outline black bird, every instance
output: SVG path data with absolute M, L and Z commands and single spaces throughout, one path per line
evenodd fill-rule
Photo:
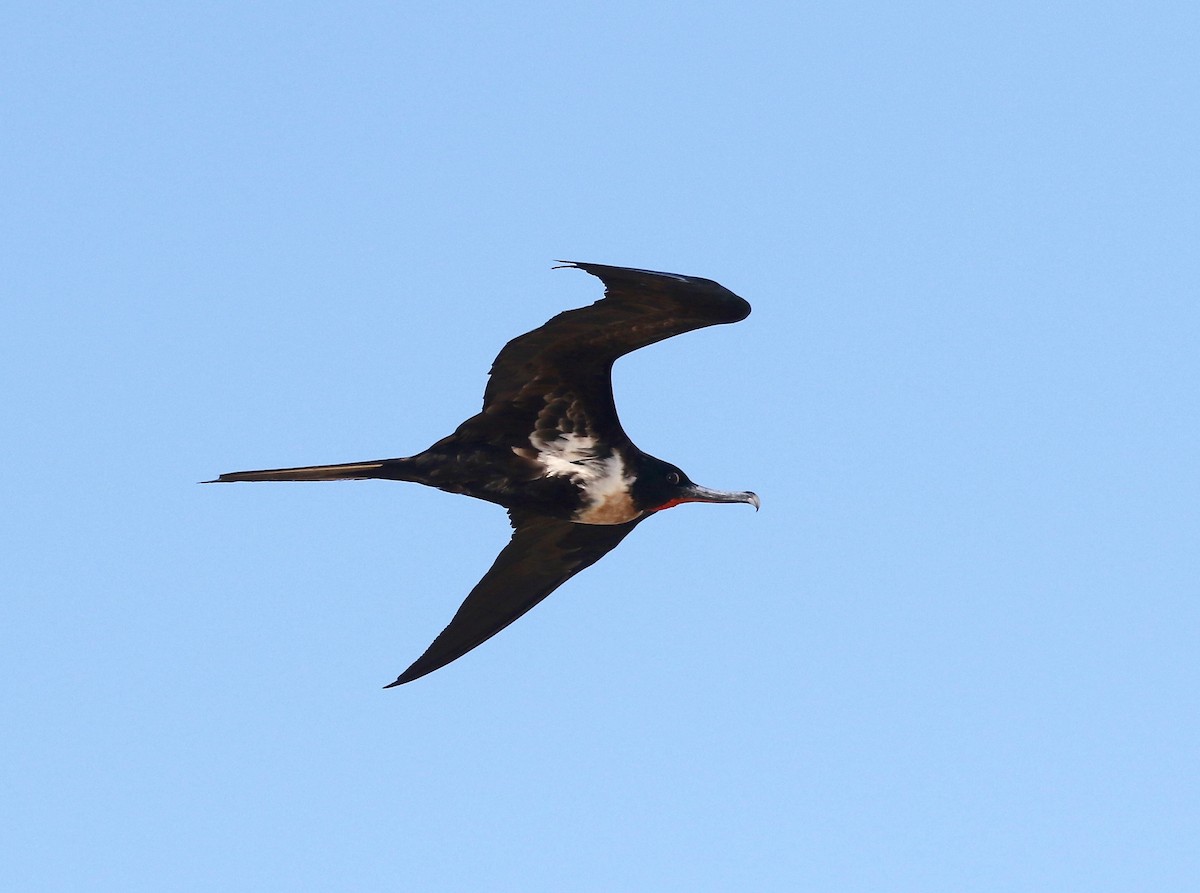
M 599 277 L 605 285 L 605 297 L 588 307 L 566 311 L 505 345 L 492 365 L 481 412 L 462 423 L 456 431 L 415 456 L 345 464 L 238 472 L 221 475 L 215 482 L 380 479 L 415 482 L 493 502 L 507 508 L 514 531 L 511 540 L 429 649 L 386 688 L 415 680 L 457 659 L 512 623 L 576 573 L 598 561 L 650 515 L 685 502 L 747 503 L 760 507 L 755 493 L 713 490 L 694 484 L 680 468 L 640 451 L 621 427 L 614 403 L 610 372 L 615 361 L 629 352 L 691 330 L 743 320 L 752 309 L 746 301 L 710 279 L 589 263 L 559 262 Z

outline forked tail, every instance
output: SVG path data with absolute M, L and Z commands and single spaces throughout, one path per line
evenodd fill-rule
M 397 458 L 354 463 L 234 472 L 220 475 L 217 479 L 202 483 L 253 481 L 320 481 L 374 479 L 378 478 L 404 480 L 403 466 L 407 463 L 407 459 Z

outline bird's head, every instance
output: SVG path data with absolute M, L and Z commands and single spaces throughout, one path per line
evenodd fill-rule
M 656 512 L 689 502 L 728 503 L 745 503 L 753 505 L 757 511 L 761 502 L 755 493 L 748 491 L 726 491 L 707 488 L 696 484 L 678 467 L 643 453 L 639 458 L 636 477 L 632 487 L 632 497 L 638 508 L 647 513 Z

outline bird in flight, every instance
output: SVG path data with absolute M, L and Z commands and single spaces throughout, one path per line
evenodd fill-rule
M 751 311 L 749 303 L 717 283 L 703 278 L 590 263 L 558 262 L 602 279 L 605 297 L 587 307 L 565 311 L 539 327 L 508 342 L 492 364 L 481 411 L 462 423 L 454 432 L 415 456 L 342 464 L 226 473 L 212 482 L 377 479 L 414 482 L 496 503 L 508 509 L 513 537 L 429 648 L 387 688 L 413 681 L 461 657 L 522 616 L 571 577 L 602 558 L 649 516 L 685 502 L 746 503 L 760 507 L 756 493 L 715 490 L 694 484 L 680 468 L 638 450 L 621 426 L 614 402 L 610 372 L 616 359 L 637 349 L 694 329 L 742 321 Z

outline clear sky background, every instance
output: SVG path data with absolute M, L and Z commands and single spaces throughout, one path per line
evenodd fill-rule
M 25 891 L 662 891 L 1185 891 L 1200 884 L 1200 502 L 1197 339 L 1200 334 L 1200 12 L 1194 2 L 1060 3 L 37 3 L 7 10 L 0 48 L 3 459 L 1 887 Z M 764 506 L 685 506 L 658 517 L 500 636 L 447 668 L 404 688 L 382 691 L 430 642 L 509 537 L 501 509 L 416 486 L 381 482 L 197 486 L 222 471 L 413 454 L 478 410 L 489 362 L 506 340 L 601 294 L 597 279 L 551 266 L 558 257 L 713 277 L 754 304 L 749 320 L 680 337 L 620 361 L 615 385 L 625 426 L 639 445 L 714 487 L 757 490 Z

